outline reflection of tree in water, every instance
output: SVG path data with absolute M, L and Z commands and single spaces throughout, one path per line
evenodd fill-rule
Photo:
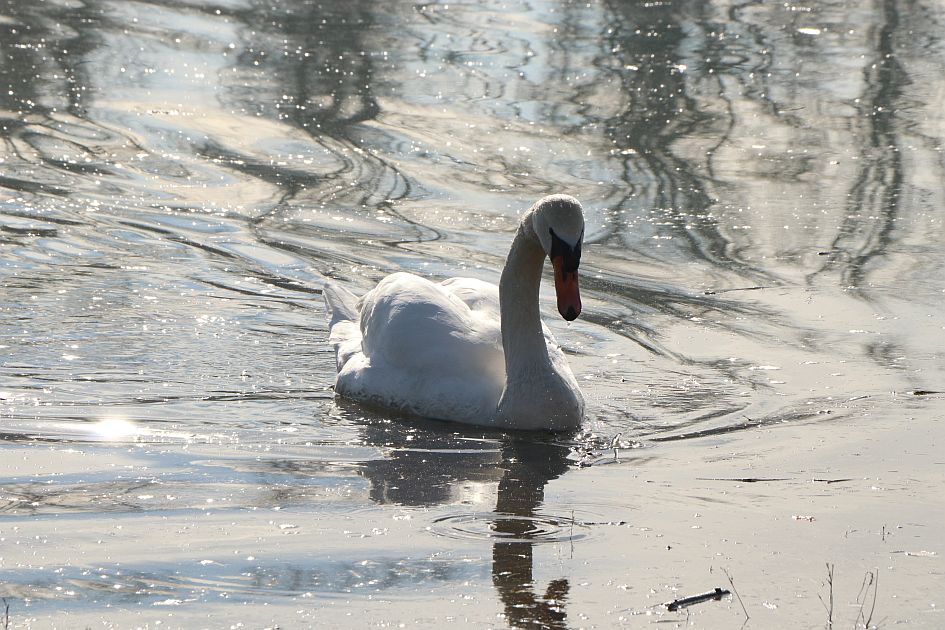
M 831 248 L 832 260 L 828 260 L 821 272 L 840 267 L 843 285 L 852 288 L 862 297 L 866 297 L 863 288 L 867 265 L 876 258 L 886 254 L 899 213 L 904 176 L 897 116 L 896 112 L 905 87 L 911 80 L 896 56 L 899 15 L 897 1 L 887 0 L 883 3 L 882 19 L 876 38 L 876 52 L 871 62 L 864 63 L 865 90 L 857 108 L 857 121 L 866 121 L 861 126 L 861 155 L 858 163 L 862 165 L 852 186 L 843 221 Z
M 242 109 L 293 126 L 303 134 L 299 144 L 306 151 L 318 146 L 327 158 L 312 152 L 317 166 L 295 166 L 252 155 L 243 155 L 227 147 L 209 142 L 202 150 L 239 171 L 279 187 L 282 192 L 275 207 L 253 220 L 257 240 L 271 248 L 295 250 L 293 245 L 285 242 L 279 230 L 305 231 L 304 225 L 283 223 L 282 217 L 295 204 L 344 206 L 350 214 L 362 212 L 373 220 L 376 209 L 393 218 L 407 233 L 399 233 L 387 244 L 397 247 L 405 240 L 423 241 L 440 239 L 439 232 L 406 218 L 396 210 L 395 201 L 409 197 L 414 183 L 377 148 L 376 138 L 361 124 L 376 118 L 380 111 L 376 95 L 386 85 L 375 68 L 389 62 L 389 52 L 382 43 L 389 7 L 369 0 L 316 4 L 303 2 L 254 4 L 250 9 L 235 13 L 244 26 L 243 46 L 233 76 L 227 75 L 226 99 Z M 391 232 L 391 226 L 377 223 L 376 236 Z
M 565 51 L 590 45 L 579 39 L 581 12 L 568 4 L 558 60 L 560 82 L 575 85 L 570 101 L 581 113 L 582 121 L 601 129 L 613 158 L 621 162 L 624 195 L 612 209 L 609 241 L 620 265 L 621 249 L 639 246 L 641 231 L 674 239 L 662 242 L 664 249 L 640 248 L 633 257 L 655 257 L 661 266 L 670 258 L 681 262 L 706 261 L 763 283 L 765 272 L 740 261 L 728 236 L 719 227 L 715 213 L 718 203 L 711 191 L 722 184 L 713 178 L 711 158 L 704 151 L 695 157 L 680 149 L 681 142 L 694 140 L 712 151 L 725 141 L 736 121 L 728 108 L 716 113 L 706 106 L 704 84 L 712 84 L 712 94 L 720 93 L 719 76 L 751 56 L 744 40 L 723 40 L 712 35 L 718 29 L 700 3 L 655 3 L 641 2 L 606 2 L 592 82 L 572 83 L 567 77 L 581 73 Z M 720 300 L 713 296 L 695 294 L 688 288 L 628 278 L 618 266 L 605 280 L 589 275 L 582 278 L 583 286 L 607 295 L 609 303 L 621 303 L 633 312 L 641 305 L 681 319 L 714 311 L 774 318 L 776 313 L 760 313 L 755 306 Z M 612 313 L 596 314 L 587 312 L 584 319 L 627 335 L 652 352 L 667 354 L 655 341 L 660 332 L 635 319 L 614 326 Z
M 696 45 L 683 25 L 692 20 L 688 7 L 679 3 L 607 2 L 602 52 L 595 61 L 600 73 L 595 79 L 595 85 L 580 86 L 574 99 L 588 118 L 601 126 L 612 150 L 623 162 L 623 179 L 628 192 L 617 208 L 624 209 L 644 205 L 655 213 L 651 222 L 656 233 L 669 234 L 685 243 L 693 256 L 728 266 L 735 266 L 726 250 L 728 241 L 719 231 L 710 213 L 715 201 L 709 191 L 711 183 L 707 166 L 680 156 L 672 144 L 681 138 L 721 132 L 715 115 L 704 112 L 696 98 L 690 95 L 685 73 L 711 73 L 711 66 L 685 70 L 684 48 L 713 45 L 709 39 Z M 610 94 L 608 106 L 617 111 L 600 119 L 602 107 L 592 106 L 602 76 L 610 79 L 617 91 Z M 618 233 L 627 230 L 618 220 L 613 227 Z M 639 192 L 645 202 L 631 202 L 631 197 Z
M 812 88 L 792 74 L 804 64 L 824 64 L 828 53 L 798 34 L 797 16 L 768 11 L 752 11 L 746 5 L 732 8 L 725 23 L 712 21 L 712 6 L 696 3 L 606 3 L 614 22 L 608 25 L 607 45 L 617 61 L 602 56 L 602 67 L 618 78 L 627 103 L 623 112 L 606 120 L 606 131 L 616 150 L 625 152 L 625 181 L 645 190 L 649 180 L 653 182 L 652 204 L 661 214 L 659 228 L 688 241 L 694 255 L 745 272 L 736 259 L 739 251 L 710 220 L 693 220 L 708 213 L 716 203 L 710 190 L 725 191 L 726 182 L 715 179 L 711 156 L 741 125 L 730 105 L 734 98 L 759 105 L 772 117 L 772 124 L 790 127 L 800 143 L 816 122 L 804 108 L 804 94 Z M 859 151 L 859 168 L 843 212 L 838 212 L 837 236 L 822 271 L 840 269 L 844 286 L 861 287 L 870 261 L 886 253 L 899 215 L 904 181 L 901 127 L 896 115 L 910 79 L 897 55 L 902 43 L 896 41 L 902 18 L 897 0 L 886 0 L 865 15 L 875 20 L 874 53 L 862 66 L 866 87 L 856 106 L 854 145 Z M 774 181 L 798 182 L 802 176 L 813 175 L 818 156 L 795 153 L 788 159 L 769 156 Z M 673 142 L 715 135 L 704 163 L 680 157 Z M 716 117 L 708 113 L 717 97 L 723 105 Z M 840 11 L 839 5 L 826 5 L 822 12 Z
M 255 3 L 245 8 L 198 7 L 182 2 L 154 3 L 154 10 L 214 21 L 236 21 L 245 35 L 237 51 L 236 67 L 219 77 L 226 86 L 221 96 L 227 106 L 295 125 L 342 164 L 333 172 L 315 174 L 272 164 L 253 155 L 242 155 L 210 138 L 195 148 L 204 155 L 223 160 L 227 166 L 281 187 L 287 200 L 302 191 L 324 191 L 324 198 L 338 197 L 337 183 L 347 195 L 356 195 L 355 203 L 403 197 L 408 185 L 395 169 L 365 152 L 353 157 L 360 144 L 351 127 L 376 116 L 379 108 L 373 94 L 378 85 L 373 73 L 372 39 L 377 34 L 376 3 L 357 0 L 351 2 L 316 4 L 301 2 Z M 91 2 L 67 9 L 53 3 L 9 2 L 13 20 L 0 26 L 0 108 L 15 115 L 0 115 L 6 136 L 30 142 L 33 135 L 40 135 L 37 156 L 54 168 L 23 181 L 0 180 L 9 188 L 54 192 L 56 188 L 44 187 L 34 180 L 71 171 L 95 174 L 114 174 L 99 160 L 63 160 L 58 153 L 44 152 L 66 113 L 84 119 L 86 103 L 93 101 L 96 90 L 108 87 L 91 74 L 90 56 L 110 37 L 129 25 L 110 21 L 111 10 Z M 154 34 L 143 24 L 132 34 L 146 41 Z M 180 47 L 198 47 L 192 37 L 186 37 Z M 50 127 L 50 132 L 35 134 L 36 124 Z M 138 11 L 144 15 L 150 10 L 145 2 Z M 87 151 L 77 145 L 69 148 L 81 154 Z M 131 54 L 119 48 L 117 55 Z M 60 137 L 59 145 L 70 144 Z M 349 186 L 352 179 L 360 185 Z
M 376 47 L 371 41 L 377 32 L 373 3 L 361 0 L 351 2 L 322 4 L 291 3 L 257 3 L 233 16 L 243 23 L 245 37 L 233 76 L 227 79 L 226 99 L 246 111 L 293 125 L 329 153 L 340 166 L 326 172 L 308 172 L 227 153 L 224 147 L 207 147 L 212 154 L 228 158 L 234 166 L 280 186 L 286 191 L 284 202 L 304 191 L 326 200 L 340 196 L 336 185 L 342 185 L 345 195 L 355 195 L 354 204 L 405 195 L 403 178 L 389 172 L 390 166 L 373 158 L 367 153 L 348 155 L 360 145 L 353 126 L 375 117 L 380 110 L 373 92 L 378 87 L 373 68 Z
M 52 3 L 38 3 L 27 0 L 11 0 L 4 4 L 5 13 L 14 19 L 0 23 L 0 85 L 0 104 L 5 112 L 2 118 L 4 124 L 18 126 L 28 123 L 30 114 L 48 115 L 54 110 L 65 110 L 79 117 L 84 113 L 84 100 L 92 95 L 88 93 L 91 82 L 87 73 L 87 68 L 82 62 L 87 54 L 100 46 L 101 12 L 91 2 L 68 8 Z M 17 113 L 13 117 L 6 113 Z
M 716 178 L 712 154 L 736 134 L 745 136 L 744 121 L 736 118 L 735 100 L 761 107 L 750 111 L 767 112 L 773 125 L 792 128 L 801 143 L 815 121 L 808 118 L 803 97 L 813 87 L 793 73 L 804 64 L 824 64 L 826 52 L 798 33 L 798 14 L 742 5 L 733 7 L 722 17 L 722 11 L 704 3 L 607 2 L 602 54 L 595 59 L 595 85 L 582 85 L 573 99 L 590 122 L 600 123 L 615 155 L 622 156 L 626 188 L 640 195 L 653 212 L 649 221 L 656 234 L 672 235 L 676 243 L 685 242 L 692 255 L 752 276 L 763 272 L 738 262 L 740 250 L 719 228 L 711 214 L 724 211 L 721 200 L 729 184 Z M 879 5 L 875 56 L 863 69 L 868 86 L 858 106 L 858 119 L 867 123 L 860 140 L 862 168 L 854 185 L 835 246 L 840 253 L 827 267 L 843 266 L 847 284 L 860 284 L 866 261 L 887 247 L 895 217 L 903 175 L 895 124 L 896 104 L 909 80 L 895 54 L 895 33 L 900 19 L 898 2 L 889 0 Z M 789 156 L 765 155 L 772 180 L 797 183 L 802 176 L 812 176 L 818 156 L 797 151 Z M 601 105 L 592 105 L 603 76 L 619 88 Z M 594 116 L 608 107 L 618 110 L 600 120 Z M 692 143 L 701 149 L 694 154 L 683 146 Z M 829 4 L 821 9 L 825 14 L 840 8 Z M 744 205 L 745 199 L 726 199 L 733 205 Z M 631 207 L 630 193 L 621 205 Z M 619 232 L 625 230 L 617 220 L 614 229 Z
M 680 23 L 679 9 L 672 3 L 611 3 L 607 5 L 614 21 L 607 45 L 617 58 L 615 62 L 626 104 L 625 109 L 617 116 L 606 121 L 605 132 L 617 150 L 628 155 L 624 162 L 624 177 L 628 183 L 640 180 L 640 173 L 652 181 L 654 188 L 652 205 L 665 212 L 669 227 L 675 231 L 685 224 L 688 216 L 705 212 L 711 204 L 702 179 L 695 171 L 695 166 L 673 154 L 672 142 L 681 136 L 691 134 L 708 120 L 698 110 L 695 102 L 687 93 L 685 79 L 679 69 L 681 61 L 679 49 L 686 36 Z M 717 255 L 722 251 L 717 244 L 706 253 Z
M 246 30 L 243 48 L 239 54 L 234 79 L 228 82 L 227 97 L 250 111 L 294 124 L 314 138 L 325 136 L 347 138 L 351 126 L 374 118 L 380 110 L 373 93 L 377 86 L 373 68 L 374 58 L 372 39 L 378 30 L 370 1 L 356 0 L 351 2 L 314 5 L 300 2 L 278 3 L 258 3 L 235 15 Z
M 4 4 L 5 13 L 13 19 L 0 21 L 0 127 L 3 131 L 0 147 L 5 146 L 7 156 L 15 155 L 19 160 L 8 160 L 0 177 L 0 187 L 30 193 L 66 195 L 78 184 L 71 174 L 105 175 L 114 173 L 98 156 L 79 145 L 62 137 L 61 132 L 85 117 L 86 105 L 94 96 L 85 57 L 100 46 L 101 11 L 90 2 L 74 7 L 18 0 L 12 0 Z M 82 135 L 111 135 L 103 130 L 84 129 Z M 62 155 L 66 152 L 85 159 L 67 159 Z M 53 168 L 33 170 L 36 162 Z M 25 169 L 23 177 L 16 176 L 21 167 Z

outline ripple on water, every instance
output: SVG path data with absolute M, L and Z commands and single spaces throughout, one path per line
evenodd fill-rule
M 431 529 L 435 534 L 449 538 L 469 540 L 482 540 L 496 542 L 551 543 L 582 540 L 590 536 L 590 523 L 579 517 L 570 515 L 562 516 L 547 514 L 539 514 L 528 516 L 491 512 L 474 512 L 448 515 L 434 520 Z

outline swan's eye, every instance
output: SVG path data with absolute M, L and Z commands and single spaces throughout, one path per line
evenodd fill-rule
M 562 271 L 569 273 L 577 272 L 579 266 L 581 254 L 581 245 L 583 238 L 583 231 L 575 246 L 568 245 L 565 241 L 558 237 L 552 228 L 549 228 L 551 239 L 551 249 L 549 256 L 552 260 L 558 257 L 562 257 Z

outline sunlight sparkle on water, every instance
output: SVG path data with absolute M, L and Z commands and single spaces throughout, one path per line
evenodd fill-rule
M 123 418 L 115 417 L 109 417 L 100 421 L 93 426 L 93 432 L 103 439 L 111 441 L 117 441 L 135 436 L 139 433 L 138 427 L 130 421 Z

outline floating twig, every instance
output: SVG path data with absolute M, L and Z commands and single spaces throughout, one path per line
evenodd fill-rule
M 698 480 L 709 481 L 724 481 L 748 483 L 770 482 L 783 481 L 790 481 L 792 478 L 775 478 L 753 477 L 738 477 L 734 478 L 697 478 Z
M 735 288 L 723 289 L 709 289 L 704 291 L 704 295 L 713 295 L 737 291 L 749 291 L 760 290 L 765 289 L 770 287 L 762 286 L 752 286 L 750 287 Z
M 713 591 L 674 600 L 665 604 L 668 611 L 675 611 L 697 604 L 712 600 L 719 600 L 723 597 L 732 594 L 728 590 L 717 587 Z

